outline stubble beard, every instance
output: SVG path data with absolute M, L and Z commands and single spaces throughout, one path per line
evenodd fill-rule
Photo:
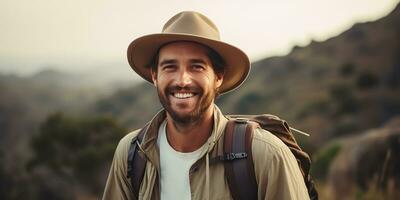
M 160 102 L 164 108 L 168 113 L 176 124 L 181 126 L 185 126 L 192 125 L 196 123 L 203 117 L 205 112 L 206 112 L 213 102 L 215 98 L 216 94 L 216 90 L 211 91 L 206 94 L 204 94 L 204 90 L 200 88 L 196 87 L 194 88 L 197 93 L 198 97 L 199 95 L 199 99 L 197 102 L 193 111 L 188 113 L 188 114 L 183 115 L 176 112 L 174 110 L 169 99 L 169 95 L 171 92 L 171 90 L 178 90 L 180 89 L 177 87 L 167 87 L 162 94 L 161 90 L 158 87 L 157 90 Z M 179 88 L 181 89 L 188 89 L 186 88 Z

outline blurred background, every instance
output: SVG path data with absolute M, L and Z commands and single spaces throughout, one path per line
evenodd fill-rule
M 126 59 L 126 49 L 130 42 L 141 35 L 160 32 L 163 25 L 171 16 L 183 10 L 199 11 L 212 19 L 220 29 L 222 40 L 235 45 L 247 52 L 252 60 L 252 70 L 247 80 L 240 88 L 217 99 L 217 103 L 225 114 L 252 114 L 269 113 L 277 115 L 286 120 L 291 126 L 309 133 L 310 137 L 295 135 L 302 147 L 312 155 L 313 164 L 311 171 L 322 199 L 396 199 L 400 194 L 400 8 L 399 0 L 310 1 L 270 1 L 186 0 L 154 1 L 118 0 L 54 1 L 2 0 L 0 6 L 0 199 L 100 199 L 117 142 L 128 132 L 141 127 L 161 108 L 155 90 L 136 75 L 129 66 Z

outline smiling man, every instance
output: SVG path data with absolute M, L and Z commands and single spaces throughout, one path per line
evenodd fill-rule
M 175 42 L 164 45 L 160 48 L 157 68 L 152 68 L 152 79 L 154 84 L 157 88 L 159 99 L 166 111 L 167 119 L 167 129 L 169 134 L 167 135 L 168 141 L 174 149 L 180 152 L 193 152 L 204 144 L 212 130 L 212 119 L 214 108 L 213 103 L 219 87 L 221 86 L 223 78 L 223 72 L 216 73 L 213 69 L 211 59 L 207 56 L 212 50 L 200 44 L 191 42 Z
M 250 170 L 255 178 L 254 194 L 244 193 L 238 196 L 232 186 L 247 187 L 244 177 L 237 177 L 233 184 L 224 166 L 224 136 L 229 119 L 225 117 L 214 103 L 216 97 L 238 87 L 247 77 L 250 67 L 249 59 L 245 53 L 236 47 L 220 41 L 218 28 L 205 16 L 196 12 L 183 12 L 174 16 L 164 25 L 162 33 L 143 36 L 133 41 L 128 48 L 128 59 L 133 70 L 156 87 L 160 101 L 164 109 L 157 114 L 145 127 L 128 134 L 119 143 L 115 153 L 104 193 L 103 199 L 175 199 L 286 199 L 305 199 L 309 198 L 303 177 L 295 157 L 282 141 L 266 130 L 257 128 L 252 131 L 251 151 L 253 159 Z

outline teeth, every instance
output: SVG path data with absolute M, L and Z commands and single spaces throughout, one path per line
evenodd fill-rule
M 174 93 L 174 97 L 182 99 L 185 98 L 189 98 L 195 95 L 192 93 Z

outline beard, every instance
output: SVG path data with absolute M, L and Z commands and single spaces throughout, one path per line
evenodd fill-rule
M 164 108 L 175 122 L 182 125 L 187 125 L 195 123 L 200 119 L 201 119 L 204 114 L 211 105 L 216 96 L 217 90 L 212 90 L 206 93 L 204 91 L 202 88 L 195 86 L 188 86 L 184 87 L 174 86 L 168 86 L 163 91 L 158 88 L 157 89 L 158 94 L 160 102 Z M 171 94 L 180 91 L 189 91 L 194 93 L 199 97 L 192 111 L 185 114 L 181 114 L 173 109 L 170 99 L 169 100 Z

